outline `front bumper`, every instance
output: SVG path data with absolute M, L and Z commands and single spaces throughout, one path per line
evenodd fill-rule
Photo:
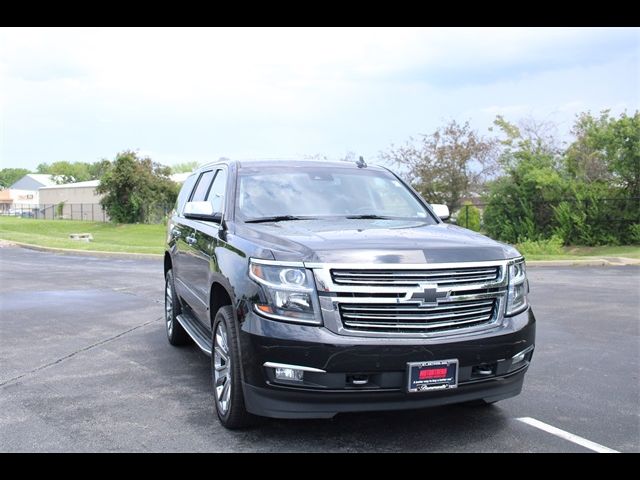
M 290 324 L 265 319 L 252 313 L 246 316 L 242 322 L 240 340 L 241 344 L 243 387 L 247 410 L 257 415 L 280 418 L 329 418 L 341 412 L 390 410 L 419 408 L 478 400 L 492 402 L 517 395 L 521 391 L 524 377 L 532 356 L 535 337 L 535 319 L 532 309 L 507 319 L 493 329 L 470 335 L 454 335 L 436 338 L 376 338 L 339 335 L 325 328 Z M 459 362 L 458 388 L 420 393 L 406 393 L 406 377 L 407 363 L 456 358 Z M 301 386 L 276 382 L 271 371 L 262 365 L 267 362 L 304 366 L 325 371 L 327 373 L 313 373 Z M 512 365 L 511 358 L 529 347 L 529 352 L 522 364 Z M 352 380 L 367 378 L 367 383 L 355 385 Z

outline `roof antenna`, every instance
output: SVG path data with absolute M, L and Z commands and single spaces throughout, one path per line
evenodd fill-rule
M 359 160 L 356 163 L 357 167 L 360 168 L 366 168 L 367 166 L 367 165 L 364 160 L 363 156 L 359 156 Z

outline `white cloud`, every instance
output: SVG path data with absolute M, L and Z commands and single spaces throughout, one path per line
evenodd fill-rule
M 4 29 L 0 29 L 0 89 L 3 131 L 0 161 L 36 163 L 61 159 L 87 160 L 110 155 L 124 148 L 139 148 L 155 152 L 159 160 L 225 154 L 269 155 L 325 152 L 340 155 L 348 148 L 374 154 L 387 142 L 430 128 L 443 118 L 478 117 L 482 121 L 498 113 L 518 115 L 523 112 L 569 111 L 598 104 L 638 104 L 638 91 L 628 87 L 638 80 L 638 29 L 446 29 L 442 28 L 344 29 L 149 29 Z M 614 91 L 597 84 L 596 79 L 618 85 Z M 576 69 L 593 76 L 578 80 L 574 73 Z M 603 65 L 616 65 L 607 78 Z M 622 71 L 633 78 L 612 78 Z M 623 67 L 624 62 L 635 64 L 635 70 Z M 581 85 L 567 86 L 568 79 Z

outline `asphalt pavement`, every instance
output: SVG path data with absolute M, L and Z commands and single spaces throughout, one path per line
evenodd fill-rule
M 342 414 L 331 420 L 296 421 L 266 420 L 249 430 L 230 432 L 221 427 L 215 417 L 209 374 L 209 360 L 194 347 L 174 348 L 167 343 L 162 320 L 163 282 L 162 261 L 64 255 L 5 246 L 0 251 L 0 451 L 74 451 L 385 452 L 407 451 L 428 452 L 578 452 L 605 451 L 640 452 L 640 268 L 636 266 L 614 267 L 554 267 L 530 268 L 531 298 L 538 321 L 537 348 L 521 395 L 485 409 L 456 406 L 401 412 Z

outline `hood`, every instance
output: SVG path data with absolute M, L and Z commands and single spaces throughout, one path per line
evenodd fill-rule
M 516 249 L 469 230 L 443 223 L 433 225 L 421 221 L 348 219 L 332 219 L 328 220 L 307 220 L 287 221 L 258 224 L 239 224 L 235 233 L 272 251 L 275 260 L 337 263 L 441 263 L 503 260 L 520 256 Z

